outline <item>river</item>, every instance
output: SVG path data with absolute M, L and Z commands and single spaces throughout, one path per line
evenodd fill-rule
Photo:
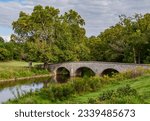
M 55 83 L 63 83 L 68 82 L 66 81 L 70 78 L 67 76 L 59 76 L 55 77 L 50 77 L 35 79 L 31 79 L 12 82 L 1 82 L 0 85 L 0 103 L 4 103 L 10 99 L 14 99 L 20 95 L 22 95 L 31 91 L 34 92 L 36 90 L 38 90 L 42 88 L 47 87 L 48 84 Z

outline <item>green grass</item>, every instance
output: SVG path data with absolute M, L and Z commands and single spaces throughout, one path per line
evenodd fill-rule
M 73 98 L 67 101 L 67 100 L 62 103 L 87 103 L 90 98 L 97 98 L 99 95 L 108 90 L 113 90 L 126 85 L 129 84 L 132 88 L 136 89 L 140 96 L 141 95 L 143 97 L 145 102 L 150 104 L 150 75 L 145 76 L 139 77 L 135 79 L 130 79 L 119 82 L 115 84 L 110 84 L 105 86 L 100 90 L 96 92 L 88 93 L 78 96 L 76 96 Z
M 44 70 L 40 70 L 32 69 L 28 68 L 28 62 L 18 61 L 10 61 L 8 62 L 0 62 L 0 80 L 6 79 L 10 79 L 14 78 L 23 77 L 31 76 L 41 74 L 48 74 L 48 71 Z M 41 63 L 37 63 L 33 62 L 33 66 L 38 64 L 42 64 Z
M 115 90 L 128 84 L 133 88 L 137 90 L 138 94 L 141 96 L 144 101 L 144 102 L 141 103 L 146 103 L 150 104 L 150 75 L 146 75 L 144 76 L 138 77 L 134 79 L 129 79 L 113 83 L 110 83 L 105 85 L 100 89 L 95 92 L 87 92 L 79 94 L 76 94 L 67 99 L 62 101 L 58 100 L 57 100 L 54 102 L 50 101 L 49 99 L 44 97 L 37 92 L 29 94 L 26 95 L 20 98 L 13 101 L 7 102 L 10 103 L 32 103 L 45 104 L 49 103 L 70 104 L 70 103 L 77 104 L 87 104 L 90 98 L 95 99 L 99 97 L 103 92 L 110 90 Z M 137 98 L 132 98 L 136 101 L 133 103 L 139 103 L 138 100 L 135 99 Z
M 28 66 L 28 62 L 22 61 L 10 61 L 6 62 L 0 62 L 0 67 L 5 67 L 3 68 L 10 67 L 27 67 Z M 39 64 L 43 64 L 41 63 L 33 62 L 32 64 L 33 66 Z

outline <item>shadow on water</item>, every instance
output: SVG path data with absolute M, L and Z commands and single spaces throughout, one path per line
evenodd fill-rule
M 2 103 L 8 101 L 9 99 L 13 99 L 17 98 L 17 97 L 27 93 L 29 92 L 33 92 L 42 88 L 45 88 L 54 83 L 66 83 L 68 81 L 69 77 L 69 75 L 58 75 L 55 77 L 49 77 L 43 78 L 33 79 L 23 80 L 17 81 L 5 82 L 1 82 L 0 85 L 0 103 Z
M 70 77 L 69 74 L 65 74 L 61 75 L 57 75 L 56 78 L 57 82 L 60 83 L 66 83 Z

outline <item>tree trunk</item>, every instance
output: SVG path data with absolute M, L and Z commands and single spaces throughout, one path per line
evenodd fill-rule
M 32 68 L 32 61 L 29 61 L 29 68 Z
M 47 69 L 48 67 L 48 62 L 44 62 L 44 69 Z
M 136 64 L 137 63 L 136 56 L 136 52 L 134 46 L 133 48 L 133 53 L 134 63 Z
M 141 62 L 141 57 L 140 50 L 138 50 L 138 64 L 142 63 Z

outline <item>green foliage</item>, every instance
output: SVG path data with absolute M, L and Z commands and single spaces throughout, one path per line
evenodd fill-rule
M 86 45 L 90 50 L 90 55 L 89 59 L 92 60 L 101 61 L 105 61 L 104 55 L 104 51 L 107 51 L 103 49 L 105 49 L 105 45 L 104 47 L 103 43 L 100 38 L 93 36 L 92 36 L 87 40 Z
M 52 56 L 51 54 L 51 50 L 47 44 L 48 43 L 44 42 L 37 41 L 35 42 L 30 42 L 26 43 L 25 50 L 25 52 L 27 56 L 26 60 L 29 61 L 34 61 L 47 62 L 51 61 Z
M 99 103 L 108 103 L 115 104 L 113 103 L 118 104 L 124 104 L 139 103 L 144 103 L 143 101 L 137 92 L 138 91 L 132 88 L 128 85 L 125 86 L 121 87 L 120 87 L 116 90 L 109 90 L 107 91 L 102 93 L 99 97 Z
M 63 85 L 59 84 L 55 85 L 56 84 L 52 85 L 48 88 L 43 88 L 40 92 L 40 96 L 41 94 L 42 98 L 51 100 L 52 102 L 55 101 L 55 102 L 58 101 L 64 100 L 70 98 L 74 93 L 74 89 L 71 84 L 61 84 Z
M 136 68 L 135 70 L 131 70 L 127 71 L 124 73 L 122 74 L 125 76 L 127 77 L 125 78 L 135 78 L 139 76 L 141 76 L 146 73 L 147 73 L 148 70 L 146 70 L 142 68 Z
M 148 27 L 150 24 L 149 20 L 150 16 L 149 14 L 146 14 L 143 16 L 139 14 L 135 14 L 134 16 L 130 17 L 126 17 L 125 15 L 121 15 L 120 18 L 120 22 L 113 26 L 107 29 L 98 36 L 98 38 L 100 38 L 102 42 L 102 45 L 106 48 L 102 48 L 101 52 L 102 51 L 105 52 L 105 53 L 101 55 L 103 59 L 106 59 L 106 61 L 110 61 L 127 62 L 141 63 L 145 62 L 150 63 L 145 60 L 147 57 L 149 58 L 148 52 L 149 48 L 149 37 L 150 37 L 148 33 L 149 33 L 149 27 Z
M 85 61 L 88 57 L 89 51 L 88 47 L 85 46 L 84 41 L 86 39 L 85 35 L 85 31 L 83 27 L 85 23 L 81 16 L 75 11 L 71 10 L 67 12 L 63 15 L 60 15 L 60 11 L 59 10 L 49 6 L 44 7 L 40 5 L 34 7 L 33 11 L 31 14 L 27 14 L 21 11 L 18 20 L 12 23 L 15 34 L 11 35 L 12 41 L 25 43 L 26 44 L 25 53 L 27 56 L 26 60 L 30 60 L 46 62 L 53 62 L 76 61 L 81 59 Z
M 65 84 L 63 85 L 57 85 L 56 87 L 56 85 L 52 87 L 52 89 L 53 95 L 55 100 L 60 99 L 58 100 L 63 100 L 69 98 L 74 92 L 74 91 L 71 84 Z
M 0 61 L 9 60 L 10 58 L 10 53 L 7 49 L 3 48 L 0 48 Z
M 7 42 L 5 43 L 0 43 L 0 61 L 16 60 L 24 60 L 25 59 L 24 50 L 24 45 L 20 43 Z
M 80 78 L 75 78 L 77 79 L 73 80 L 73 87 L 76 92 L 76 93 L 80 93 L 85 91 L 87 87 L 85 80 Z M 85 85 L 86 85 L 86 86 L 85 87 Z

